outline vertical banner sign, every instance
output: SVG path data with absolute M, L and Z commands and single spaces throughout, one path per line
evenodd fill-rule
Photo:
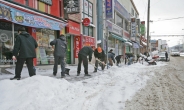
M 142 21 L 140 27 L 140 31 L 141 35 L 143 35 L 144 37 L 145 33 L 145 21 Z
M 106 14 L 106 19 L 114 19 L 114 0 L 105 0 L 105 4 Z
M 78 54 L 80 49 L 81 49 L 81 36 L 75 36 L 74 41 L 74 48 L 75 46 L 74 52 L 75 58 L 78 58 Z
M 135 18 L 131 18 L 131 39 L 135 41 L 136 33 L 136 25 Z

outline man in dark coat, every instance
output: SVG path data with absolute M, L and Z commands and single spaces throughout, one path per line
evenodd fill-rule
M 64 59 L 67 51 L 67 45 L 65 40 L 65 36 L 64 35 L 60 35 L 59 38 L 55 39 L 49 43 L 51 44 L 49 45 L 53 45 L 51 46 L 55 45 L 54 52 L 54 64 L 53 71 L 53 75 L 56 76 L 58 68 L 58 62 L 60 62 L 61 68 L 61 78 L 64 78 L 65 76 L 65 63 Z
M 115 64 L 115 58 L 114 60 L 115 54 L 113 52 L 112 48 L 108 53 L 108 57 L 109 65 L 112 66 L 113 66 L 113 61 Z
M 26 62 L 28 69 L 30 77 L 37 74 L 35 72 L 33 69 L 33 58 L 36 58 L 36 54 L 35 50 L 38 46 L 38 45 L 35 39 L 28 33 L 26 31 L 24 27 L 22 27 L 18 29 L 18 32 L 19 34 L 16 39 L 13 51 L 13 55 L 12 58 L 13 60 L 17 60 L 16 66 L 15 69 L 15 76 L 12 78 L 9 79 L 11 80 L 15 79 L 20 80 L 21 76 L 21 72 L 23 67 L 24 62 L 26 61 Z
M 83 63 L 85 76 L 90 76 L 88 73 L 88 61 L 87 56 L 89 56 L 89 63 L 91 63 L 93 50 L 94 50 L 94 47 L 86 46 L 85 46 L 79 51 L 78 56 L 78 61 L 77 76 L 81 75 L 80 74 L 81 68 L 81 64 L 83 60 Z
M 100 64 L 102 69 L 103 71 L 105 67 L 104 63 L 105 65 L 105 58 L 106 56 L 103 49 L 102 49 L 100 44 L 98 44 L 96 49 L 94 51 L 95 61 L 95 65 L 94 72 L 97 72 L 98 64 Z M 100 61 L 101 61 L 101 62 L 100 63 Z
M 117 65 L 118 67 L 119 63 L 121 63 L 121 60 L 119 59 L 123 58 L 123 55 L 119 55 L 115 57 L 115 58 L 117 62 L 116 66 Z
M 166 61 L 167 63 L 168 55 L 167 50 L 165 53 Z

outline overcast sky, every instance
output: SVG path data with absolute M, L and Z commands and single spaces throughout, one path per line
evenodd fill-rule
M 184 29 L 184 0 L 150 0 L 150 20 L 154 21 L 151 23 L 150 24 L 150 29 L 151 35 L 180 35 L 184 35 L 184 30 L 181 29 Z M 133 0 L 139 12 L 139 17 L 141 20 L 142 21 L 146 21 L 146 28 L 147 26 L 147 14 L 148 4 L 148 0 Z M 154 37 L 152 36 L 151 39 L 160 39 L 167 40 L 170 47 L 171 46 L 176 45 L 180 43 L 180 44 L 184 42 L 182 41 L 184 37 L 169 37 L 168 36 L 164 37 Z M 168 19 L 173 19 L 171 20 L 166 20 Z

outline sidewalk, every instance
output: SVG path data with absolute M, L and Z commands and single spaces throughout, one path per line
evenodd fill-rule
M 53 75 L 53 66 L 55 65 L 42 65 L 38 66 L 35 66 L 36 70 L 36 75 L 51 76 Z M 0 80 L 4 79 L 8 79 L 12 77 L 14 77 L 15 71 L 15 67 L 10 67 L 5 69 L 7 73 L 3 72 L 0 75 Z M 73 77 L 77 75 L 77 65 L 68 65 L 65 67 L 70 69 L 69 73 L 70 75 L 70 77 Z M 100 70 L 101 70 L 100 66 L 97 68 L 99 68 L 98 72 L 97 73 L 93 73 L 94 69 L 94 65 L 96 64 L 89 64 L 88 67 L 88 73 L 92 75 L 99 74 L 103 73 L 103 71 L 99 71 Z M 28 70 L 26 65 L 24 65 L 24 66 L 21 73 L 21 78 L 24 78 L 29 77 Z M 61 68 L 59 64 L 58 67 L 58 71 L 56 77 L 59 78 L 61 77 Z M 81 73 L 80 75 L 81 77 L 84 76 L 84 68 L 82 63 L 81 66 Z M 121 67 L 126 67 L 124 68 L 128 67 L 128 65 L 124 65 L 124 63 L 121 63 Z M 114 67 L 118 67 L 114 65 L 116 64 L 114 64 L 113 68 Z M 107 70 L 107 67 L 105 67 L 105 70 Z M 68 75 L 67 77 L 69 77 Z

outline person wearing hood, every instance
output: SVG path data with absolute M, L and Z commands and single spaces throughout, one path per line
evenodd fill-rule
M 61 78 L 64 78 L 65 76 L 65 63 L 64 59 L 66 56 L 67 48 L 67 44 L 65 40 L 65 36 L 61 34 L 57 39 L 55 39 L 52 41 L 50 43 L 51 46 L 55 45 L 54 52 L 54 64 L 53 71 L 53 75 L 56 76 L 58 68 L 58 62 L 60 62 L 61 70 Z
M 112 66 L 113 66 L 113 61 L 115 64 L 115 58 L 114 60 L 115 54 L 113 52 L 112 48 L 108 53 L 108 57 L 109 65 Z
M 165 53 L 166 63 L 168 59 L 168 54 L 166 50 Z
M 115 57 L 116 61 L 116 64 L 118 67 L 120 62 L 121 64 L 121 58 L 123 58 L 123 55 L 119 55 Z
M 38 46 L 38 45 L 35 39 L 28 33 L 26 31 L 24 27 L 22 27 L 18 29 L 18 31 L 19 35 L 17 35 L 15 43 L 13 50 L 13 54 L 12 58 L 13 60 L 17 60 L 16 66 L 15 69 L 15 75 L 12 79 L 11 77 L 10 80 L 14 80 L 15 79 L 20 80 L 21 76 L 21 72 L 23 67 L 23 65 L 25 62 L 26 61 L 27 66 L 29 74 L 30 77 L 34 75 L 36 75 L 36 74 L 33 68 L 33 58 L 36 58 L 36 54 L 35 50 Z

